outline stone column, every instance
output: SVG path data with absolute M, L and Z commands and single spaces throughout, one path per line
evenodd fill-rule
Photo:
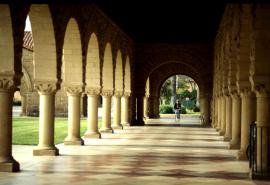
M 144 100 L 144 118 L 149 118 L 148 112 L 149 108 L 149 95 L 145 95 Z
M 217 102 L 217 110 L 218 108 L 217 113 L 217 120 L 216 118 L 217 122 L 217 126 L 216 130 L 219 131 L 221 128 L 221 99 L 222 98 L 218 97 Z
M 115 131 L 115 129 L 119 129 L 122 130 L 123 128 L 123 126 L 121 124 L 121 97 L 123 93 L 118 91 L 116 91 L 113 98 L 114 102 L 114 121 L 112 127 Z
M 33 155 L 36 156 L 50 156 L 59 155 L 59 150 L 55 147 L 54 142 L 54 123 L 55 103 L 56 83 L 50 82 L 41 82 L 35 84 L 35 88 L 36 88 L 40 96 L 39 115 L 39 143 L 37 147 L 33 151 Z
M 232 138 L 230 143 L 229 146 L 230 149 L 239 149 L 240 145 L 241 131 L 241 100 L 238 94 L 237 93 L 233 93 L 232 95 L 231 93 L 232 101 Z
M 135 125 L 138 126 L 144 126 L 145 124 L 143 118 L 143 101 L 144 93 L 138 93 L 137 95 L 136 93 L 137 103 L 137 117 Z
M 223 96 L 221 98 L 221 111 L 220 109 L 221 115 L 221 124 L 219 133 L 222 137 L 225 133 L 226 127 L 226 98 L 227 97 Z
M 102 92 L 103 104 L 102 121 L 102 126 L 100 130 L 101 133 L 113 133 L 113 130 L 111 126 L 111 98 L 113 94 L 113 90 L 103 90 Z
M 12 157 L 12 104 L 14 92 L 14 86 L 12 78 L 8 79 L 5 76 L 4 78 L 0 78 L 0 172 L 15 172 L 20 171 L 20 166 L 18 162 Z
M 255 113 L 256 107 L 254 92 L 253 94 L 250 89 L 246 89 L 241 91 L 241 142 L 240 149 L 238 153 L 237 159 L 240 160 L 247 160 L 246 152 L 248 144 L 249 144 L 249 127 L 252 122 L 255 121 L 256 117 L 256 111 Z
M 230 96 L 225 96 L 226 102 L 226 129 L 224 137 L 224 141 L 230 141 L 232 137 L 232 100 Z
M 200 100 L 201 113 L 204 117 L 204 123 L 201 124 L 205 125 L 209 125 L 210 121 L 210 106 L 209 99 L 206 97 L 201 97 Z
M 159 114 L 159 105 L 160 101 L 159 103 L 159 98 L 156 94 L 156 96 L 153 96 L 153 118 L 159 118 L 160 117 Z
M 81 139 L 80 132 L 80 125 L 81 109 L 82 91 L 82 87 L 78 86 L 70 86 L 66 88 L 68 99 L 68 136 L 65 138 L 64 143 L 66 145 L 84 145 L 84 141 Z
M 27 99 L 26 95 L 21 95 L 21 103 L 22 109 L 20 110 L 22 110 L 20 115 L 23 116 L 25 116 L 27 114 L 26 111 Z
M 122 108 L 121 115 L 121 125 L 126 126 L 130 126 L 129 119 L 129 99 L 130 93 L 128 92 L 124 92 L 124 94 L 121 99 L 121 110 Z
M 100 88 L 88 88 L 90 87 L 86 88 L 86 93 L 88 97 L 87 102 L 88 100 L 87 107 L 88 105 L 87 112 L 88 110 L 87 116 L 88 114 L 87 121 L 87 130 L 84 135 L 84 138 L 101 138 L 101 135 L 98 130 L 98 100 L 100 92 Z
M 263 87 L 258 87 L 257 85 L 256 89 L 257 105 L 257 152 L 257 160 L 256 158 L 257 170 L 260 172 L 267 172 L 269 166 L 270 156 L 269 158 L 270 145 L 269 141 L 270 131 L 270 93 Z

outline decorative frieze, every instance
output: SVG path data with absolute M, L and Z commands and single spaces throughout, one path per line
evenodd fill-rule
M 67 94 L 72 95 L 81 95 L 82 91 L 82 86 L 78 85 L 77 86 L 73 85 L 74 86 L 70 85 L 72 86 L 65 86 L 65 91 L 66 89 Z
M 85 93 L 88 95 L 92 96 L 96 96 L 100 95 L 101 90 L 100 87 L 86 87 L 85 89 Z
M 114 94 L 115 97 L 121 97 L 123 94 L 123 92 L 121 91 L 115 91 Z
M 34 85 L 35 89 L 37 90 L 39 94 L 55 94 L 57 90 L 57 87 L 56 82 L 42 82 L 36 81 Z
M 103 89 L 101 95 L 106 97 L 107 96 L 108 97 L 113 95 L 113 90 L 105 89 Z
M 2 77 L 0 77 L 0 91 L 10 91 L 14 90 L 15 86 L 14 87 L 14 82 L 12 78 Z

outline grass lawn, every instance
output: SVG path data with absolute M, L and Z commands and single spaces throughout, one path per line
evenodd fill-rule
M 18 118 L 13 118 L 13 139 L 12 143 L 14 144 L 31 145 L 37 145 L 38 143 L 39 118 L 37 117 L 16 117 Z M 62 143 L 67 135 L 67 118 L 56 118 L 55 121 L 55 135 L 54 140 L 55 138 L 55 144 L 57 144 Z M 83 135 L 87 129 L 86 120 L 86 118 L 82 118 L 81 121 L 81 126 L 80 133 L 82 137 Z M 101 124 L 99 119 L 99 126 Z

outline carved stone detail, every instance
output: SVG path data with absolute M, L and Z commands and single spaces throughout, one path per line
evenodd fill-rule
M 14 89 L 15 88 L 13 79 L 11 78 L 3 77 L 5 78 L 1 77 L 0 78 L 0 91 L 13 91 Z
M 82 86 L 78 85 L 77 86 L 73 85 L 74 86 L 70 85 L 72 86 L 66 86 L 65 89 L 68 95 L 79 95 L 80 96 L 82 92 Z
M 124 94 L 123 93 L 122 91 L 115 91 L 114 94 L 114 96 L 119 97 L 120 97 Z
M 98 96 L 100 93 L 101 92 L 100 87 L 86 87 L 85 91 L 87 95 L 94 96 Z
M 105 89 L 103 89 L 101 95 L 104 96 L 112 96 L 113 94 L 113 90 Z
M 131 91 L 126 91 L 122 94 L 125 96 L 130 96 L 131 95 Z
M 35 82 L 34 86 L 36 90 L 37 90 L 39 94 L 55 94 L 57 90 L 57 83 L 55 82 L 37 82 L 39 81 Z

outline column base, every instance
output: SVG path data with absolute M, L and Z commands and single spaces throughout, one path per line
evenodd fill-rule
M 64 140 L 64 145 L 84 145 L 84 140 L 83 140 L 80 138 L 70 139 L 68 138 Z
M 224 136 L 225 135 L 225 131 L 220 130 L 219 133 L 220 136 Z
M 16 172 L 20 171 L 20 165 L 16 160 L 12 159 L 12 160 L 5 162 L 0 162 L 0 172 Z
M 114 133 L 113 129 L 111 128 L 102 128 L 98 131 L 101 133 Z
M 127 122 L 123 122 L 120 124 L 124 127 L 125 126 L 129 127 L 130 125 L 131 124 Z
M 123 130 L 123 126 L 121 125 L 114 125 L 112 126 L 113 130 Z
M 240 143 L 230 142 L 228 148 L 231 149 L 240 149 Z
M 215 128 L 217 129 L 215 130 L 219 132 L 220 130 L 220 128 Z
M 240 149 L 237 154 L 237 160 L 248 160 L 248 158 L 246 154 L 246 151 L 243 151 L 243 149 Z
M 37 148 L 33 150 L 33 155 L 36 156 L 57 156 L 59 155 L 59 151 L 58 148 L 54 147 L 50 147 L 46 148 Z
M 226 136 L 225 134 L 223 141 L 231 141 L 231 136 Z
M 87 132 L 84 134 L 84 138 L 95 138 L 100 139 L 101 138 L 101 134 L 98 132 Z

